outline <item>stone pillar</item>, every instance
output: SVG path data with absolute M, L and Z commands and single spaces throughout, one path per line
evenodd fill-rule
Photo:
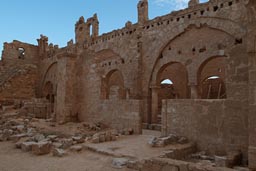
M 256 43 L 256 18 L 250 22 L 251 26 L 248 27 L 247 47 L 247 51 L 249 55 L 249 64 L 248 62 L 249 68 L 249 104 L 248 123 L 248 131 L 249 141 L 248 154 L 248 158 L 249 168 L 254 171 L 256 171 Z M 254 1 L 250 1 L 249 0 L 248 9 L 252 9 L 252 8 L 256 9 L 256 2 Z M 255 14 L 255 10 L 249 11 L 251 10 L 248 10 L 249 14 L 249 18 L 254 18 Z
M 140 24 L 144 24 L 147 20 L 148 22 L 148 0 L 140 0 L 137 6 L 138 10 L 138 23 Z
M 75 85 L 76 81 L 75 71 L 76 67 L 75 62 L 75 58 L 73 58 L 69 56 L 64 56 L 63 54 L 63 57 L 59 57 L 58 64 L 58 72 L 57 76 L 58 84 L 56 104 L 56 119 L 59 124 L 61 124 L 72 121 L 72 120 L 75 116 L 77 112 L 74 109 L 74 105 L 77 103 L 75 99 L 76 99 Z
M 85 22 L 84 17 L 80 17 L 78 21 L 76 22 L 75 27 L 75 39 L 76 43 L 81 45 L 85 42 L 86 38 L 86 30 L 87 30 Z
M 191 99 L 198 99 L 199 98 L 198 91 L 198 85 L 192 84 L 188 87 L 190 87 L 190 95 Z
M 249 104 L 249 110 L 250 110 L 248 118 L 249 130 L 249 143 L 248 154 L 249 164 L 249 168 L 253 170 L 256 170 L 256 54 L 252 54 L 250 62 L 251 63 L 251 67 L 249 73 L 250 82 L 249 87 Z
M 98 14 L 94 14 L 93 19 L 92 28 L 93 26 L 92 31 L 92 37 L 94 38 L 98 37 L 99 33 L 99 21 L 97 15 Z
M 199 0 L 190 0 L 188 4 L 189 7 L 193 7 L 199 4 Z
M 153 123 L 157 123 L 157 117 L 159 113 L 158 108 L 158 100 L 159 102 L 158 96 L 158 92 L 160 88 L 159 86 L 153 86 L 151 87 L 152 93 L 152 97 L 151 104 L 152 102 L 151 109 L 151 118 L 152 116 L 151 122 Z
M 40 34 L 40 39 L 37 39 L 39 51 L 39 54 L 40 58 L 46 58 L 46 51 L 48 47 L 48 37 L 41 35 Z

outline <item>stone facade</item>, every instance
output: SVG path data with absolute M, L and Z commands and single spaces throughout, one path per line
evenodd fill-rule
M 51 103 L 51 107 L 57 122 L 62 123 L 73 121 L 104 122 L 112 127 L 120 129 L 126 127 L 133 128 L 137 133 L 141 133 L 142 123 L 146 127 L 152 127 L 152 125 L 161 125 L 163 134 L 176 133 L 186 136 L 197 142 L 200 149 L 215 153 L 226 153 L 230 150 L 242 150 L 245 160 L 249 159 L 249 168 L 256 169 L 256 64 L 255 47 L 256 25 L 256 2 L 252 0 L 210 0 L 209 2 L 200 4 L 198 0 L 190 0 L 188 8 L 149 20 L 148 15 L 148 0 L 141 0 L 138 4 L 138 22 L 134 24 L 128 21 L 123 28 L 104 34 L 99 36 L 99 22 L 96 14 L 86 20 L 81 16 L 75 25 L 75 42 L 72 40 L 68 42 L 66 47 L 60 48 L 56 45 L 48 44 L 48 38 L 42 35 L 38 40 L 38 46 L 15 41 L 11 43 L 5 43 L 0 66 L 0 88 L 0 100 L 9 99 L 16 99 L 45 98 Z

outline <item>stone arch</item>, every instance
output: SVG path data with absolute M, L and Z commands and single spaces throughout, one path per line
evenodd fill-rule
M 102 84 L 101 93 L 102 99 L 125 99 L 125 92 L 124 81 L 123 76 L 120 70 L 114 69 L 116 70 L 109 71 L 107 75 L 102 78 Z
M 150 89 L 151 105 L 150 103 L 151 109 L 151 115 L 148 117 L 151 118 L 151 123 L 157 124 L 161 122 L 161 118 L 162 100 L 167 99 L 183 99 L 188 98 L 188 75 L 186 67 L 181 63 L 179 62 L 171 62 L 164 64 L 158 71 L 154 71 L 156 77 L 152 83 Z M 173 84 L 162 84 L 163 80 L 171 80 L 169 81 Z
M 156 86 L 160 86 L 162 85 L 161 82 L 166 79 L 172 80 L 170 81 L 173 82 L 173 87 L 175 92 L 175 98 L 187 98 L 188 94 L 187 86 L 188 80 L 188 74 L 186 68 L 182 63 L 176 62 L 171 62 L 162 66 L 159 70 L 157 74 L 156 82 Z
M 51 113 L 53 113 L 57 110 L 55 110 L 56 106 L 57 88 L 57 80 L 56 76 L 57 72 L 57 62 L 52 62 L 47 68 L 44 74 L 43 74 L 41 86 L 41 92 L 40 90 L 41 97 L 47 99 L 50 104 L 50 109 Z
M 189 76 L 189 82 L 191 98 L 197 98 L 198 91 L 197 82 L 197 69 L 200 65 L 201 61 L 205 60 L 205 56 L 201 56 L 197 61 L 193 63 L 193 67 L 190 66 L 191 62 L 184 57 L 183 59 L 179 58 L 174 58 L 164 59 L 164 53 L 163 55 L 164 50 L 169 48 L 168 45 L 192 28 L 207 28 L 218 31 L 229 38 L 229 40 L 232 40 L 232 43 L 225 47 L 219 47 L 213 50 L 206 55 L 208 59 L 209 58 L 214 55 L 222 54 L 223 55 L 228 54 L 230 49 L 234 46 L 237 40 L 242 40 L 238 42 L 244 41 L 241 39 L 246 33 L 246 29 L 237 23 L 228 19 L 216 18 L 204 17 L 200 17 L 202 18 L 192 19 L 187 22 L 176 25 L 165 29 L 166 34 L 157 38 L 162 41 L 155 41 L 159 42 L 158 47 L 154 47 L 154 49 L 160 49 L 157 51 L 150 51 L 149 54 L 145 54 L 148 56 L 152 56 L 155 61 L 152 66 L 151 72 L 148 78 L 148 90 L 145 91 L 146 87 L 144 88 L 145 92 L 148 92 L 148 112 L 147 119 L 149 123 L 153 122 L 152 117 L 153 113 L 155 113 L 154 108 L 158 108 L 153 106 L 154 102 L 152 102 L 154 94 L 153 91 L 154 87 L 156 87 L 157 71 L 163 64 L 167 63 L 171 60 L 177 62 L 179 62 L 186 66 Z M 169 33 L 170 37 L 165 35 Z M 193 69 L 193 72 L 190 70 Z M 156 58 L 153 57 L 156 56 Z
M 153 80 L 150 79 L 154 78 L 153 72 L 162 57 L 162 53 L 168 46 L 171 42 L 184 33 L 192 27 L 200 28 L 202 27 L 206 27 L 223 32 L 232 37 L 235 39 L 241 39 L 246 33 L 246 29 L 236 22 L 229 19 L 220 18 L 208 17 L 199 17 L 201 18 L 192 19 L 184 23 L 175 25 L 172 27 L 168 28 L 168 30 L 164 32 L 172 36 L 170 37 L 165 34 L 161 37 L 158 38 L 162 40 L 160 41 L 159 42 L 158 48 L 159 50 L 152 55 L 158 56 L 157 57 L 153 66 L 152 72 L 150 75 L 149 86 Z M 176 61 L 179 62 L 181 61 Z
M 54 62 L 50 64 L 47 68 L 45 72 L 42 77 L 43 78 L 42 80 L 41 87 L 44 88 L 42 87 L 46 84 L 45 83 L 49 81 L 53 83 L 54 87 L 54 90 L 56 90 L 57 82 L 56 73 L 57 75 L 56 71 L 57 73 L 57 62 Z M 42 89 L 41 90 L 42 92 Z
M 226 69 L 227 65 L 226 60 L 227 60 L 225 56 L 216 56 L 208 59 L 204 61 L 201 65 L 198 70 L 198 83 L 199 97 L 205 99 L 221 99 L 226 98 L 226 84 L 225 86 L 226 78 Z

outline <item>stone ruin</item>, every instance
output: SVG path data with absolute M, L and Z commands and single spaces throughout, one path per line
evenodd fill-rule
M 51 119 L 58 124 L 73 122 L 103 123 L 114 129 L 132 129 L 136 134 L 140 134 L 143 129 L 152 129 L 161 131 L 162 137 L 171 134 L 181 135 L 196 143 L 199 151 L 206 151 L 209 155 L 221 154 L 228 155 L 230 151 L 241 151 L 243 163 L 248 163 L 249 168 L 256 170 L 256 15 L 256 0 L 211 0 L 205 3 L 201 3 L 197 0 L 189 0 L 188 8 L 149 20 L 148 13 L 148 0 L 140 0 L 137 7 L 138 11 L 138 23 L 127 22 L 123 28 L 99 35 L 99 23 L 97 14 L 86 20 L 81 16 L 75 25 L 75 41 L 69 41 L 66 47 L 60 48 L 56 45 L 48 44 L 48 37 L 42 35 L 38 40 L 38 45 L 33 45 L 15 40 L 11 43 L 5 43 L 0 64 L 0 98 L 2 111 L 7 110 L 10 105 L 20 108 L 22 113 L 32 113 L 39 118 Z

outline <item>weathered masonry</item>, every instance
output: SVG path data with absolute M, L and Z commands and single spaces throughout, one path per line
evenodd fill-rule
M 188 8 L 149 20 L 148 15 L 148 0 L 141 0 L 138 4 L 138 22 L 134 24 L 128 21 L 123 28 L 99 36 L 99 22 L 96 14 L 86 20 L 81 16 L 75 25 L 75 43 L 72 39 L 64 49 L 48 43 L 48 38 L 44 36 L 39 37 L 37 46 L 17 41 L 10 43 L 5 43 L 0 66 L 0 100 L 8 100 L 13 99 L 28 100 L 32 98 L 42 98 L 47 99 L 47 109 L 41 110 L 34 110 L 48 117 L 54 117 L 58 123 L 63 123 L 74 121 L 103 122 L 114 128 L 120 129 L 128 127 L 140 133 L 142 128 L 161 128 L 163 134 L 175 133 L 186 136 L 190 139 L 197 142 L 198 148 L 213 154 L 218 153 L 224 153 L 230 150 L 241 150 L 246 161 L 248 159 L 250 169 L 256 169 L 256 23 L 256 0 L 211 0 L 206 3 L 200 3 L 196 0 L 190 0 Z

